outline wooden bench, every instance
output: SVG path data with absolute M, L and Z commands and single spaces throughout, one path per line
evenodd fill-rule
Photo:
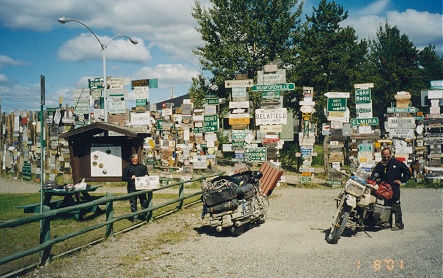
M 19 206 L 16 208 L 20 208 L 24 209 L 24 213 L 39 213 L 40 211 L 40 203 L 36 203 L 38 204 L 32 204 Z M 62 204 L 63 200 L 51 200 L 50 205 L 51 206 L 49 206 L 51 210 L 55 209 L 60 208 L 61 204 Z
M 270 196 L 284 172 L 284 170 L 276 166 L 269 162 L 264 162 L 260 168 L 260 172 L 262 172 L 263 176 L 260 180 L 260 188 L 262 193 L 268 196 Z

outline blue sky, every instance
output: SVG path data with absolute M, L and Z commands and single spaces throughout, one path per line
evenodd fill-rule
M 63 104 L 73 105 L 73 90 L 87 88 L 89 78 L 101 77 L 103 73 L 102 56 L 99 43 L 85 27 L 75 22 L 60 24 L 57 19 L 63 16 L 80 20 L 93 30 L 105 45 L 113 36 L 124 35 L 137 39 L 139 43 L 133 46 L 127 39 L 117 38 L 111 41 L 106 51 L 107 76 L 124 78 L 129 86 L 130 80 L 158 78 L 159 88 L 149 90 L 149 102 L 156 103 L 169 99 L 172 91 L 175 97 L 186 94 L 191 84 L 191 78 L 201 72 L 197 57 L 192 55 L 191 50 L 202 43 L 199 35 L 195 29 L 196 23 L 190 13 L 195 0 L 170 0 L 166 1 L 152 0 L 38 0 L 0 0 L 0 95 L 2 112 L 10 112 L 16 110 L 40 110 L 40 75 L 44 75 L 46 80 L 46 107 L 58 107 L 59 97 L 63 98 Z M 397 26 L 401 33 L 406 34 L 419 50 L 430 44 L 436 45 L 437 52 L 442 54 L 442 0 L 417 1 L 413 0 L 381 0 L 377 1 L 349 0 L 337 0 L 349 13 L 349 17 L 343 24 L 353 26 L 360 38 L 374 38 L 377 28 L 384 25 L 386 18 L 391 26 Z M 312 7 L 318 7 L 319 0 L 306 0 L 303 14 L 312 15 Z M 134 106 L 130 92 L 127 107 Z M 207 4 L 210 0 L 201 0 L 201 4 Z

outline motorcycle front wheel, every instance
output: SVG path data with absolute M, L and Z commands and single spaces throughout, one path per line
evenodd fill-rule
M 346 227 L 349 217 L 349 212 L 344 208 L 342 208 L 330 230 L 328 236 L 326 237 L 326 241 L 331 244 L 335 244 L 337 243 Z

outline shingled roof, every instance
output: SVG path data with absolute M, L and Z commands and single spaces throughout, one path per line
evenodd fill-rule
M 59 136 L 61 138 L 68 138 L 82 136 L 80 137 L 88 136 L 92 136 L 108 131 L 116 132 L 125 136 L 133 138 L 141 136 L 141 137 L 145 137 L 151 134 L 147 132 L 142 132 L 133 128 L 117 125 L 110 123 L 101 122 L 97 122 L 92 124 L 72 130 L 68 132 L 64 133 Z

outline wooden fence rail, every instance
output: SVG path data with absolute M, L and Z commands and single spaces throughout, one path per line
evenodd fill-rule
M 195 192 L 187 195 L 184 194 L 185 184 L 221 175 L 226 172 L 218 172 L 210 175 L 202 175 L 201 177 L 169 184 L 158 189 L 144 190 L 118 196 L 115 196 L 110 193 L 106 193 L 106 196 L 93 201 L 69 207 L 52 210 L 45 206 L 43 208 L 44 212 L 40 214 L 35 214 L 31 216 L 23 218 L 9 220 L 0 222 L 0 229 L 17 227 L 34 222 L 41 221 L 40 230 L 40 244 L 31 248 L 0 258 L 0 266 L 7 263 L 35 253 L 40 252 L 39 265 L 45 265 L 50 258 L 50 254 L 52 246 L 63 241 L 106 226 L 105 238 L 112 237 L 114 233 L 113 225 L 115 222 L 127 219 L 143 213 L 147 214 L 146 221 L 152 221 L 152 211 L 177 203 L 178 203 L 175 209 L 169 212 L 183 209 L 184 200 L 202 194 L 202 191 Z M 50 222 L 54 217 L 64 215 L 73 211 L 89 208 L 98 205 L 106 205 L 105 213 L 106 217 L 105 222 L 99 223 L 74 232 L 63 235 L 59 235 L 55 238 L 50 239 Z M 141 194 L 147 194 L 148 204 L 148 208 L 142 209 L 135 212 L 117 217 L 113 217 L 113 203 L 117 201 L 125 200 L 132 196 L 137 196 Z M 155 206 L 152 206 L 153 192 L 169 188 L 175 186 L 179 186 L 178 191 L 178 198 L 171 200 Z

